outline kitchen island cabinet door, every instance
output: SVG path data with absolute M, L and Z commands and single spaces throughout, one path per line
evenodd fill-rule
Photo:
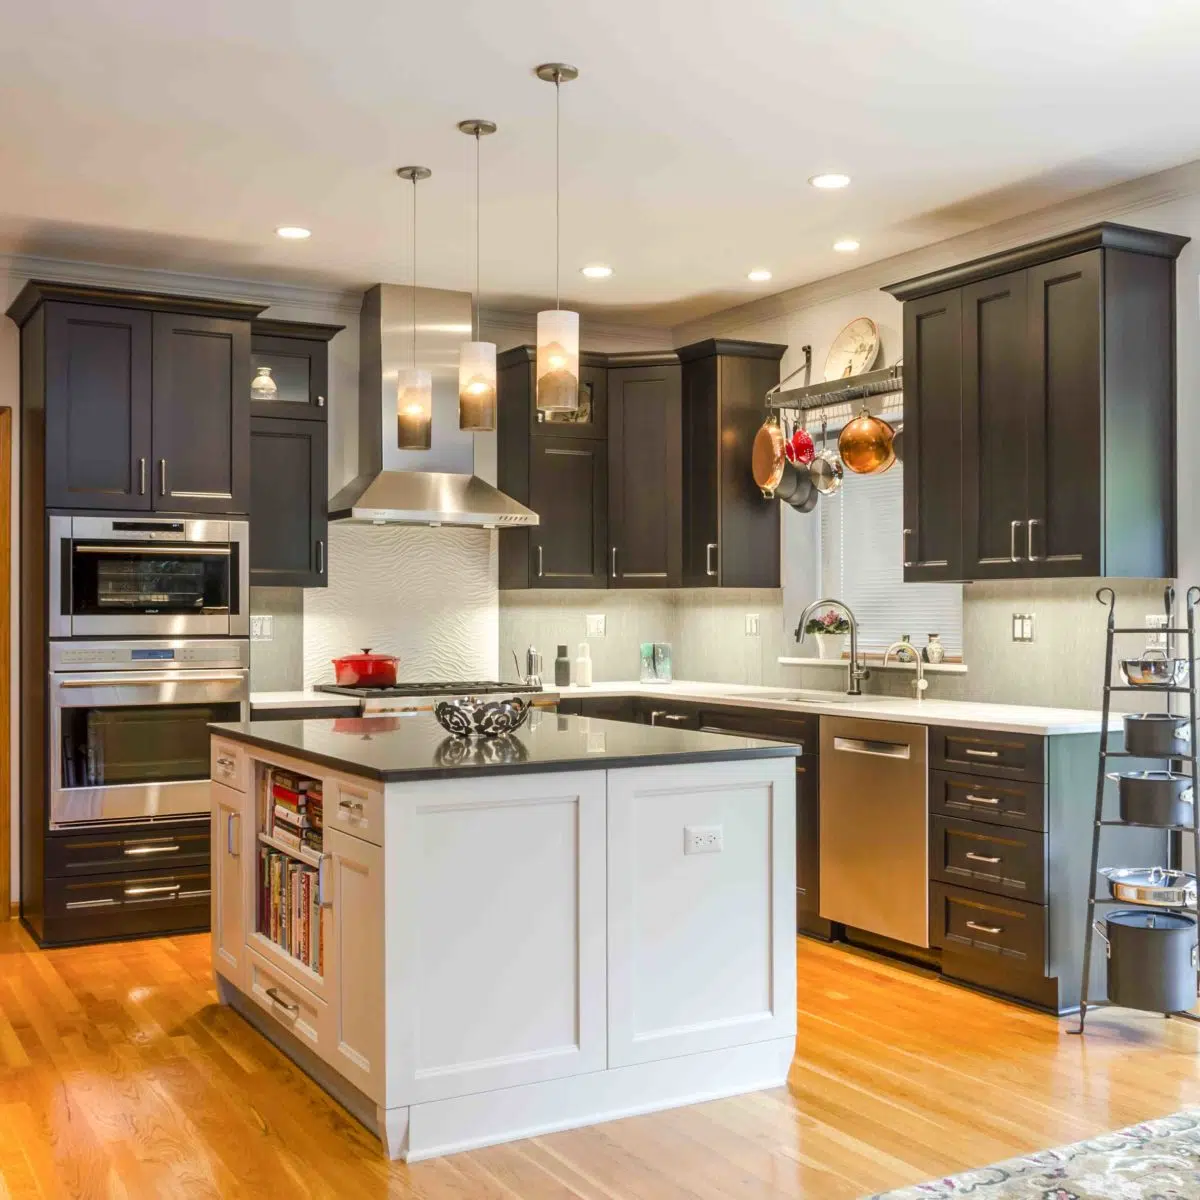
M 214 970 L 238 988 L 246 988 L 246 914 L 252 891 L 249 876 L 249 851 L 252 846 L 249 823 L 246 818 L 247 795 L 215 782 L 211 786 L 212 791 L 211 864 L 211 924 L 212 958 Z
M 334 987 L 328 1001 L 334 1031 L 325 1051 L 331 1066 L 372 1099 L 383 1102 L 385 1075 L 384 1050 L 385 1003 L 384 980 L 384 911 L 383 848 L 328 826 L 324 832 L 329 894 L 325 898 L 331 909 L 325 928 L 328 932 L 327 961 L 335 959 L 326 975 Z
M 185 314 L 153 313 L 153 506 L 157 511 L 246 515 L 250 510 L 250 322 Z
M 321 587 L 327 586 L 327 424 L 309 419 L 299 420 L 253 417 L 251 423 L 250 583 L 259 586 Z
M 1028 273 L 1021 270 L 962 288 L 963 360 L 963 518 L 964 574 L 970 579 L 1015 578 L 1028 574 L 1027 545 L 1029 435 L 1028 422 Z
M 903 314 L 905 438 L 905 460 L 903 466 L 903 569 L 905 582 L 958 580 L 962 578 L 962 293 L 957 288 L 905 304 Z
M 532 560 L 530 564 L 530 586 L 550 588 L 605 588 L 607 584 L 606 548 L 607 542 L 607 443 L 575 437 L 537 436 L 531 439 L 529 505 L 539 516 L 539 525 L 529 531 Z
M 608 379 L 609 423 L 609 558 L 610 586 L 629 588 L 670 588 L 682 585 L 682 462 L 681 371 L 678 362 L 653 366 L 633 366 L 610 369 Z
M 50 507 L 140 511 L 150 509 L 151 405 L 151 313 L 118 307 L 51 303 L 44 308 L 44 345 L 38 345 L 38 316 L 23 330 L 23 352 L 45 364 L 46 505 Z

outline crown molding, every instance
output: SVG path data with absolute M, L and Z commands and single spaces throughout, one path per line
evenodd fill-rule
M 50 280 L 73 284 L 183 295 L 198 295 L 226 300 L 256 302 L 265 305 L 358 316 L 363 292 L 357 289 L 333 289 L 151 269 L 29 255 L 0 254 L 0 273 L 20 283 L 33 279 Z
M 1118 218 L 1200 194 L 1200 164 L 1198 160 L 1055 204 L 890 257 L 676 326 L 671 332 L 675 347 L 711 337 L 727 336 L 748 327 L 869 290 L 878 290 L 896 281 L 959 265 L 965 261 L 1012 249 L 1030 241 L 1061 236 L 1081 226 Z

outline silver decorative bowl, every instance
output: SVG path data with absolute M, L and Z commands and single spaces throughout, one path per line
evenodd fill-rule
M 487 700 L 472 696 L 443 700 L 435 706 L 434 713 L 437 720 L 449 733 L 460 738 L 495 738 L 512 733 L 523 725 L 529 716 L 531 704 L 517 697 Z

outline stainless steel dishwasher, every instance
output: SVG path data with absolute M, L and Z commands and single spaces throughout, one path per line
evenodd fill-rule
M 929 947 L 928 894 L 928 824 L 927 735 L 926 727 L 872 720 L 821 716 L 820 724 L 820 917 L 919 947 Z

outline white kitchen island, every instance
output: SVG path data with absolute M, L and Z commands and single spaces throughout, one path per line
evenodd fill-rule
M 535 713 L 514 738 L 477 748 L 448 738 L 430 715 L 213 726 L 213 963 L 220 995 L 383 1139 L 388 1155 L 411 1160 L 785 1083 L 796 1031 L 794 745 Z M 272 828 L 270 787 L 281 779 L 319 793 L 324 822 L 319 848 L 291 849 Z M 291 871 L 290 948 L 271 909 L 271 872 Z

